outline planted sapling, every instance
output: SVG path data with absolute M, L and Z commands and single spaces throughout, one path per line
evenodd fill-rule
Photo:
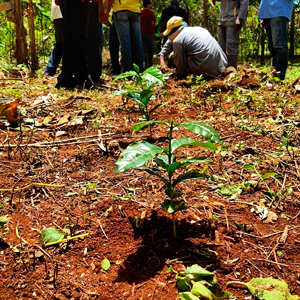
M 206 177 L 203 173 L 192 171 L 187 171 L 177 176 L 175 173 L 193 163 L 211 162 L 207 157 L 196 157 L 179 160 L 176 156 L 176 152 L 179 148 L 191 146 L 200 146 L 212 150 L 218 149 L 215 143 L 220 143 L 220 139 L 219 135 L 211 126 L 194 121 L 174 124 L 172 119 L 170 123 L 159 121 L 145 121 L 137 124 L 132 127 L 132 131 L 137 131 L 147 126 L 158 124 L 164 125 L 169 129 L 168 140 L 168 145 L 162 148 L 146 141 L 135 142 L 131 144 L 121 153 L 122 157 L 116 162 L 116 172 L 123 172 L 132 169 L 142 169 L 150 174 L 158 177 L 165 185 L 165 192 L 169 199 L 165 200 L 161 205 L 163 209 L 172 215 L 173 225 L 173 234 L 176 238 L 176 224 L 175 213 L 181 210 L 185 210 L 189 208 L 184 201 L 175 201 L 175 199 L 181 197 L 182 193 L 176 189 L 177 185 L 185 180 L 196 179 L 200 179 Z M 207 142 L 201 142 L 185 137 L 173 139 L 173 130 L 178 127 L 182 127 L 202 136 Z M 151 168 L 145 165 L 152 159 L 155 165 Z
M 142 120 L 149 121 L 153 112 L 160 107 L 164 105 L 164 103 L 157 104 L 157 105 L 151 108 L 149 106 L 149 102 L 154 99 L 153 92 L 153 85 L 164 85 L 164 76 L 160 70 L 152 66 L 146 70 L 142 73 L 139 72 L 139 67 L 134 64 L 134 71 L 129 71 L 119 75 L 115 77 L 114 81 L 120 79 L 124 78 L 133 77 L 134 79 L 135 86 L 128 86 L 124 89 L 117 91 L 112 94 L 112 97 L 119 95 L 125 95 L 126 98 L 133 101 L 137 104 L 136 109 L 130 112 L 136 113 L 140 113 L 141 115 L 140 119 Z

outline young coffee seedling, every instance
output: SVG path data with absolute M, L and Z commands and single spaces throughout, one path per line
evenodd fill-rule
M 150 174 L 158 177 L 165 185 L 165 191 L 169 199 L 163 202 L 162 207 L 167 212 L 172 214 L 173 224 L 173 234 L 176 238 L 176 222 L 175 215 L 178 211 L 187 209 L 189 207 L 182 201 L 175 201 L 175 199 L 180 197 L 182 193 L 176 189 L 178 184 L 186 180 L 203 178 L 205 175 L 198 172 L 190 172 L 182 173 L 175 178 L 176 171 L 180 169 L 184 168 L 193 163 L 211 162 L 211 159 L 204 157 L 196 157 L 178 160 L 176 156 L 176 152 L 180 147 L 199 146 L 212 150 L 218 149 L 215 143 L 220 143 L 219 135 L 211 126 L 197 122 L 187 122 L 174 124 L 172 119 L 170 123 L 159 121 L 145 121 L 137 124 L 132 127 L 132 131 L 137 131 L 147 126 L 158 124 L 164 125 L 169 129 L 168 142 L 167 147 L 159 147 L 146 141 L 135 142 L 131 144 L 121 153 L 122 157 L 116 162 L 116 172 L 123 172 L 130 169 L 142 169 Z M 178 127 L 182 127 L 202 136 L 207 142 L 201 142 L 185 137 L 173 139 L 173 130 Z M 155 164 L 152 168 L 145 166 L 151 159 Z
M 164 105 L 164 103 L 158 104 L 150 109 L 149 104 L 150 100 L 154 99 L 153 92 L 153 85 L 164 85 L 164 76 L 161 71 L 156 68 L 152 66 L 146 70 L 142 73 L 139 72 L 139 67 L 134 64 L 134 71 L 129 71 L 119 75 L 113 81 L 120 79 L 130 77 L 134 77 L 135 86 L 129 86 L 125 89 L 120 90 L 113 93 L 112 97 L 123 94 L 125 94 L 125 97 L 133 101 L 137 104 L 136 109 L 130 112 L 136 113 L 140 113 L 141 115 L 140 119 L 142 120 L 149 121 L 153 112 L 160 107 Z

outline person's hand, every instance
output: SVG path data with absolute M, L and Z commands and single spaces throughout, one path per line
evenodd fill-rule
M 242 26 L 241 22 L 240 21 L 239 17 L 237 17 L 235 23 L 235 28 L 236 30 L 240 30 Z
M 264 23 L 263 19 L 260 19 L 259 24 L 260 22 L 260 27 L 263 28 L 264 28 Z

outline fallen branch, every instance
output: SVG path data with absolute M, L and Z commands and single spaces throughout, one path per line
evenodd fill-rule
M 50 184 L 36 183 L 32 183 L 24 187 L 15 189 L 16 188 L 8 189 L 0 189 L 0 192 L 16 192 L 25 190 L 32 186 L 37 186 L 54 187 L 64 187 L 64 185 L 56 185 Z
M 90 233 L 87 233 L 83 234 L 71 237 L 68 237 L 64 239 L 58 241 L 45 244 L 44 245 L 45 247 L 54 245 L 70 241 L 71 240 L 77 239 L 79 238 L 83 238 L 89 235 L 90 235 Z

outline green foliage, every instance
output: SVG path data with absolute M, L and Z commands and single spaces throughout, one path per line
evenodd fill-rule
M 126 89 L 120 90 L 113 93 L 111 97 L 124 94 L 127 99 L 131 100 L 137 104 L 136 109 L 130 112 L 142 114 L 140 118 L 142 120 L 149 121 L 152 113 L 157 109 L 163 106 L 165 103 L 161 103 L 151 108 L 149 106 L 149 102 L 154 99 L 153 92 L 153 86 L 158 85 L 164 85 L 164 76 L 161 71 L 156 68 L 152 66 L 147 69 L 142 73 L 139 72 L 138 66 L 134 64 L 135 71 L 129 71 L 121 74 L 115 77 L 114 81 L 130 77 L 130 78 L 134 78 L 135 86 L 133 87 L 130 86 Z
M 210 300 L 231 299 L 231 295 L 228 292 L 220 290 L 215 274 L 206 270 L 197 264 L 196 264 L 189 267 L 183 272 L 179 273 L 172 269 L 165 270 L 168 272 L 173 271 L 176 275 L 177 285 L 180 291 L 182 291 L 179 295 L 181 300 L 197 300 L 201 299 Z
M 161 121 L 144 121 L 133 126 L 132 130 L 135 131 L 154 124 L 160 124 L 166 126 L 169 130 L 169 139 L 168 146 L 162 148 L 145 141 L 135 142 L 131 144 L 121 153 L 122 157 L 116 163 L 116 172 L 123 172 L 132 169 L 142 169 L 154 176 L 157 176 L 165 185 L 165 193 L 170 199 L 163 202 L 162 208 L 173 215 L 173 235 L 176 236 L 175 215 L 177 211 L 189 208 L 184 202 L 174 200 L 182 195 L 180 191 L 175 189 L 178 184 L 186 180 L 201 179 L 205 176 L 199 172 L 190 172 L 188 171 L 177 176 L 175 175 L 180 169 L 184 168 L 193 163 L 197 164 L 210 161 L 210 159 L 205 157 L 195 157 L 178 160 L 176 156 L 176 151 L 182 147 L 193 146 L 200 146 L 210 150 L 217 150 L 215 143 L 220 143 L 220 138 L 218 133 L 210 126 L 197 122 L 186 122 L 176 124 L 172 121 L 168 123 Z M 173 139 L 173 130 L 178 127 L 182 127 L 202 136 L 207 142 L 196 141 L 186 137 Z M 150 168 L 145 165 L 151 160 L 153 160 L 154 166 Z
M 267 300 L 300 300 L 300 297 L 296 295 L 291 295 L 287 283 L 283 281 L 269 277 L 270 278 L 255 278 L 251 279 L 248 283 L 232 281 L 227 283 L 227 285 L 241 285 L 248 288 L 249 292 L 253 295 L 258 299 Z
M 40 242 L 41 244 L 52 243 L 57 242 L 63 239 L 64 238 L 64 234 L 59 230 L 55 228 L 45 228 L 41 233 L 40 238 Z
M 111 265 L 109 260 L 105 258 L 105 259 L 102 260 L 101 265 L 102 269 L 106 271 L 110 268 Z

